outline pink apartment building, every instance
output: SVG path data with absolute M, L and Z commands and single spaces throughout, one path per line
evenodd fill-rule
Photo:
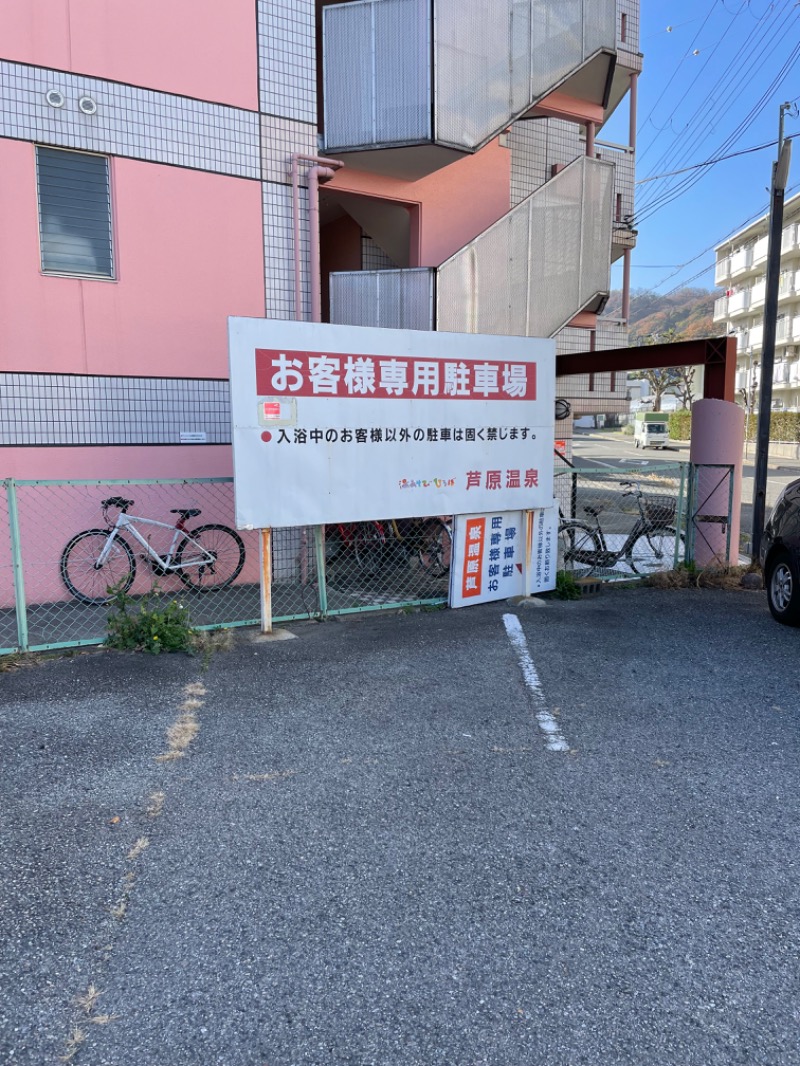
M 231 474 L 227 354 L 227 316 L 306 317 L 356 324 L 556 337 L 559 351 L 588 351 L 625 345 L 625 323 L 602 318 L 612 260 L 631 256 L 634 145 L 605 145 L 597 135 L 612 111 L 627 97 L 634 130 L 638 47 L 638 0 L 360 0 L 345 4 L 290 0 L 176 0 L 111 6 L 106 0 L 8 0 L 0 9 L 0 223 L 5 251 L 0 264 L 0 476 L 23 478 L 94 478 L 214 476 Z M 611 374 L 583 384 L 584 404 L 608 409 L 621 395 Z

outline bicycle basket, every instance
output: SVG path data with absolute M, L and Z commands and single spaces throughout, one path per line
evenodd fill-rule
M 655 524 L 662 524 L 674 522 L 677 509 L 677 498 L 665 495 L 649 495 L 644 498 L 644 510 L 647 520 Z

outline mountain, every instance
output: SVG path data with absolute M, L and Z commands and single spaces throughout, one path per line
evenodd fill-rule
M 644 343 L 649 336 L 658 335 L 658 341 L 687 340 L 718 335 L 719 327 L 712 324 L 713 304 L 719 293 L 703 289 L 684 288 L 667 295 L 663 295 L 642 289 L 632 291 L 631 298 L 629 344 L 633 346 Z M 620 290 L 613 290 L 603 316 L 621 317 L 622 295 Z

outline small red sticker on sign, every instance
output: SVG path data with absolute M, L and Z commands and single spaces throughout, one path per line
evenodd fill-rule
M 281 404 L 273 402 L 263 403 L 263 418 L 266 420 L 279 420 L 281 417 Z

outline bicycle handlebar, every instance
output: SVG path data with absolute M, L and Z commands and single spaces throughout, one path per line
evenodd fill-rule
M 118 507 L 122 512 L 126 512 L 129 507 L 133 506 L 135 501 L 116 496 L 101 501 L 104 512 L 111 507 Z

